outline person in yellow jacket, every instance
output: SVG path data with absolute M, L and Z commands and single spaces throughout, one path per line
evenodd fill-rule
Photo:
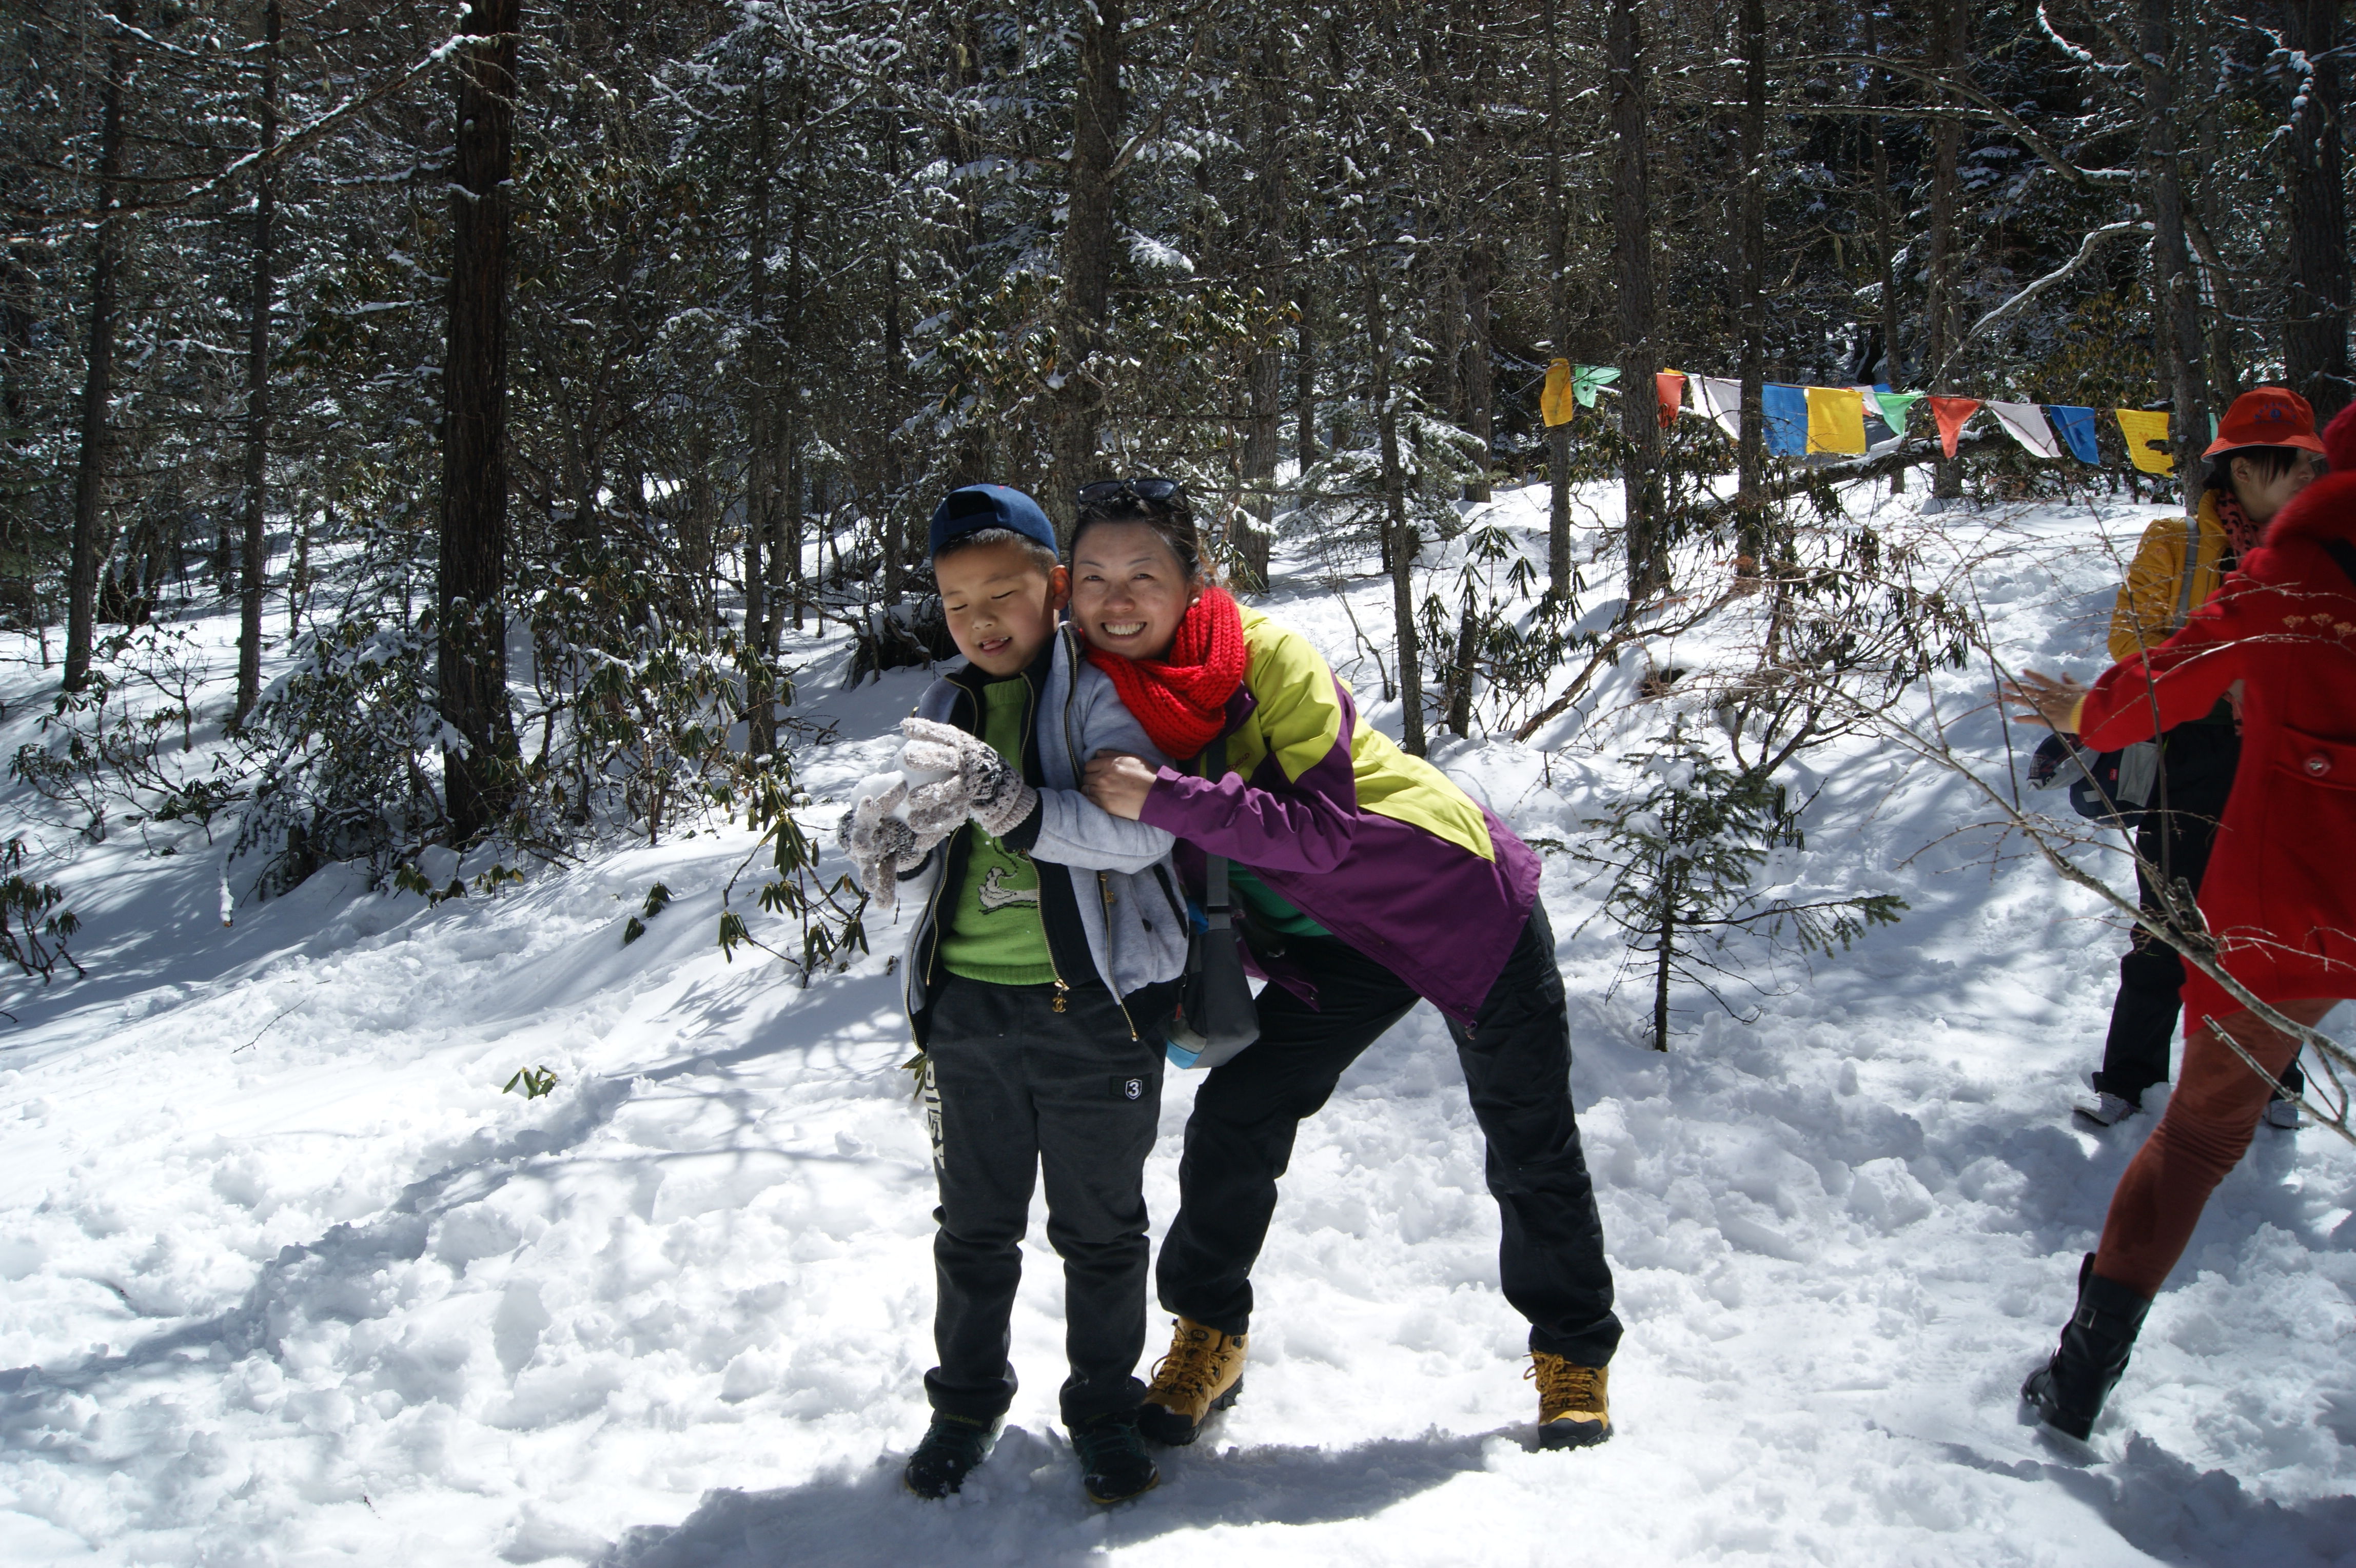
M 2204 456 L 2211 463 L 2195 519 L 2162 518 L 2147 527 L 2115 603 L 2107 641 L 2115 663 L 2163 642 L 2215 594 L 2242 555 L 2257 544 L 2273 516 L 2318 475 L 2323 451 L 2309 403 L 2286 389 L 2264 386 L 2235 399 Z M 2139 897 L 2147 908 L 2157 907 L 2152 875 L 2187 881 L 2197 895 L 2239 762 L 2240 738 L 2233 706 L 2222 700 L 2211 713 L 2161 736 L 2160 775 L 2136 832 Z M 2101 1069 L 2092 1075 L 2093 1096 L 2074 1107 L 2079 1116 L 2105 1127 L 2140 1110 L 2143 1091 L 2169 1078 L 2170 1047 L 2179 1015 L 2185 971 L 2177 951 L 2137 929 L 2124 958 Z M 2277 1099 L 2268 1116 L 2278 1126 L 2297 1126 L 2296 1109 Z M 2286 1092 L 2297 1094 L 2304 1079 L 2295 1059 L 2282 1078 Z

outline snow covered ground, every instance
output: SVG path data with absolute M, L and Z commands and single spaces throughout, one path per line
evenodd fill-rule
M 2097 1057 L 2120 939 L 2041 865 L 1953 830 L 1983 815 L 1956 779 L 1857 740 L 1812 756 L 1811 876 L 1908 898 L 1912 910 L 1740 1024 L 1684 995 L 1672 1052 L 1644 1048 L 1644 987 L 1612 988 L 1624 954 L 1567 854 L 1550 854 L 1546 887 L 1574 1002 L 1578 1099 L 1630 1331 L 1612 1376 L 1617 1436 L 1595 1452 L 1532 1453 L 1522 1326 L 1496 1289 L 1496 1219 L 1451 1050 L 1428 1007 L 1371 1051 L 1303 1133 L 1265 1258 L 1247 1397 L 1196 1449 L 1165 1455 L 1161 1489 L 1113 1511 L 1086 1504 L 1055 1415 L 1061 1280 L 1036 1221 L 1014 1333 L 1024 1387 L 997 1454 L 956 1500 L 927 1506 L 899 1488 L 930 1359 L 930 1173 L 887 952 L 803 990 L 773 961 L 725 962 L 712 942 L 721 888 L 750 843 L 734 828 L 616 854 L 438 908 L 335 871 L 220 924 L 221 844 L 155 858 L 128 832 L 54 871 L 84 919 L 85 981 L 1 985 L 0 1262 L 0 1562 L 226 1564 L 572 1563 L 655 1568 L 770 1563 L 2310 1563 L 2356 1562 L 2355 1157 L 2327 1133 L 2266 1133 L 2217 1196 L 2089 1450 L 2023 1425 L 2014 1391 L 2058 1328 L 2112 1184 L 2150 1119 L 2095 1135 L 2070 1122 L 2065 1096 Z M 2115 564 L 2147 509 L 1976 514 L 2019 546 L 1976 585 L 2011 659 L 2091 672 Z M 1632 671 L 1601 683 L 1599 717 L 1435 752 L 1528 836 L 1569 840 L 1617 768 Z M 803 761 L 821 798 L 884 765 L 920 674 L 840 693 L 819 647 L 806 700 L 846 737 Z M 1387 584 L 1327 581 L 1299 559 L 1269 598 L 1379 703 L 1351 623 L 1387 643 Z M 19 663 L 0 675 L 0 746 L 31 739 L 49 677 Z M 1173 1073 L 1148 1197 L 1166 1222 L 1193 1080 Z M 1960 720 L 1959 744 L 2001 767 L 1998 727 L 1986 711 Z M 658 879 L 678 897 L 627 948 L 620 929 Z M 1985 696 L 1983 669 L 1938 677 L 1953 714 Z M 1505 496 L 1499 521 L 1542 531 L 1541 494 Z M 499 1092 L 519 1067 L 558 1075 L 546 1099 Z M 230 621 L 196 623 L 224 677 Z

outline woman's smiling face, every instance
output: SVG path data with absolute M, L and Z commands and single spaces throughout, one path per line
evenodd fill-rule
M 1071 614 L 1092 646 L 1132 659 L 1151 660 L 1165 656 L 1198 590 L 1187 578 L 1177 555 L 1168 542 L 1143 522 L 1108 521 L 1089 523 L 1081 533 L 1073 554 Z

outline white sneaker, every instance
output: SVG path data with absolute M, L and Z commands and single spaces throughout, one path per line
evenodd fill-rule
M 2267 1126 L 2283 1131 L 2297 1131 L 2303 1124 L 2298 1106 L 2295 1101 L 2282 1098 L 2270 1099 L 2266 1106 L 2264 1118 Z
M 2091 1099 L 2082 1099 L 2073 1105 L 2074 1114 L 2099 1126 L 2107 1127 L 2140 1112 L 2140 1106 L 2111 1092 L 2097 1090 Z

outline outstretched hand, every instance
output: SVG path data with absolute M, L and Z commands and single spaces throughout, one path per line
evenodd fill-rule
M 2064 734 L 2072 733 L 2078 705 L 2090 689 L 2067 677 L 2052 678 L 2032 671 L 2024 671 L 2018 681 L 1999 683 L 1998 697 L 2003 703 L 2019 710 L 2019 717 Z
M 1144 801 L 1157 778 L 1157 771 L 1134 755 L 1104 751 L 1089 760 L 1085 768 L 1081 790 L 1087 798 L 1110 815 L 1130 821 L 1139 820 Z

